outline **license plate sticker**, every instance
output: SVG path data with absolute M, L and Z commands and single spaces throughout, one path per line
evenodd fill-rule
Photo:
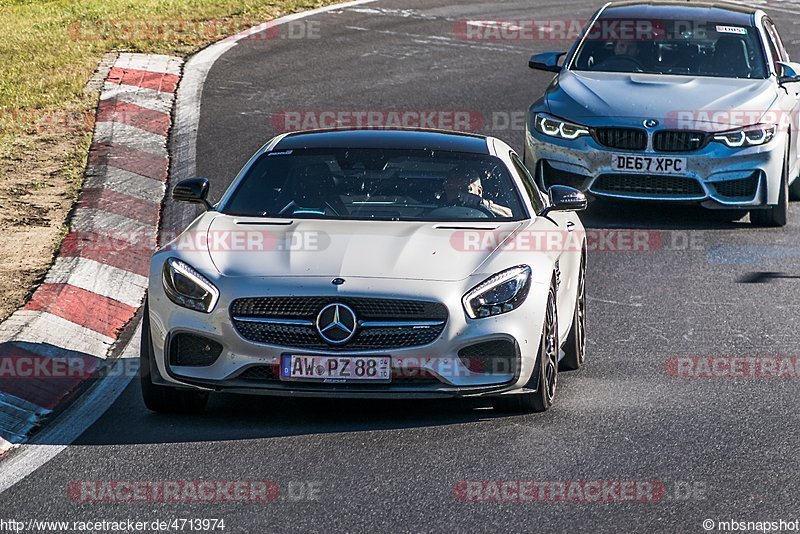
M 367 381 L 372 382 L 391 382 L 391 356 L 347 356 L 325 355 L 301 355 L 283 354 L 281 362 L 281 379 L 289 381 L 308 381 L 338 383 Z
M 631 155 L 612 155 L 612 168 L 617 171 L 620 171 L 645 174 L 681 174 L 687 172 L 687 159 L 674 157 L 639 156 Z

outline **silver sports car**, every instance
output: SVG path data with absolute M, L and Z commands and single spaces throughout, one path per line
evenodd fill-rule
M 530 107 L 524 160 L 542 188 L 563 183 L 602 198 L 700 204 L 706 208 L 729 210 L 737 217 L 749 210 L 752 223 L 764 226 L 785 226 L 789 197 L 800 196 L 800 156 L 797 118 L 800 107 L 800 64 L 790 62 L 773 21 L 761 10 L 717 3 L 683 2 L 631 2 L 606 5 L 597 12 L 569 53 L 553 51 L 532 56 L 529 67 L 557 73 L 543 96 Z
M 141 383 L 145 404 L 154 411 L 200 411 L 210 391 L 322 397 L 416 397 L 491 396 L 498 408 L 519 411 L 545 411 L 554 401 L 559 367 L 574 370 L 583 365 L 585 349 L 585 288 L 586 242 L 583 227 L 575 211 L 585 208 L 586 196 L 573 188 L 558 186 L 544 194 L 513 150 L 500 140 L 476 135 L 416 130 L 342 130 L 292 133 L 275 137 L 251 158 L 215 207 L 207 201 L 209 181 L 198 177 L 175 185 L 173 199 L 205 204 L 207 210 L 180 236 L 153 255 L 142 335 Z

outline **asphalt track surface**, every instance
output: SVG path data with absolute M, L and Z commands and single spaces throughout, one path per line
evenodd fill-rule
M 678 356 L 797 356 L 800 211 L 795 203 L 786 229 L 753 229 L 746 223 L 714 222 L 701 210 L 593 206 L 584 218 L 588 228 L 652 230 L 661 244 L 650 251 L 595 251 L 589 259 L 589 363 L 583 371 L 561 374 L 555 407 L 543 415 L 499 416 L 479 402 L 353 402 L 306 401 L 215 395 L 202 417 L 153 415 L 144 408 L 135 381 L 98 422 L 50 462 L 0 496 L 0 516 L 59 520 L 225 518 L 227 532 L 314 531 L 459 531 L 510 530 L 553 532 L 703 532 L 703 519 L 755 521 L 797 519 L 800 514 L 798 379 L 677 379 L 665 371 L 670 358 Z M 217 198 L 246 159 L 275 133 L 275 116 L 286 110 L 471 110 L 491 118 L 522 111 L 543 91 L 550 77 L 527 69 L 530 53 L 567 46 L 563 42 L 467 42 L 454 35 L 455 22 L 465 19 L 585 19 L 601 4 L 587 1 L 485 2 L 426 0 L 409 2 L 385 1 L 314 16 L 319 39 L 246 40 L 223 55 L 211 69 L 204 88 L 197 148 L 197 173 L 212 180 L 212 196 Z M 85 480 L 274 480 L 283 497 L 273 503 L 79 503 L 65 491 L 70 481 Z M 662 483 L 668 494 L 658 502 L 461 502 L 453 493 L 460 480 L 654 480 Z M 769 2 L 791 55 L 800 58 L 800 32 L 792 21 L 800 7 L 787 2 Z M 488 120 L 482 129 L 521 149 L 524 133 L 518 129 L 492 129 Z M 169 204 L 164 225 L 176 228 L 194 213 Z M 316 499 L 291 499 L 289 485 L 316 484 Z

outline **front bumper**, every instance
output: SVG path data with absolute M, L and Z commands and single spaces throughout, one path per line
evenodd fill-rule
M 526 164 L 544 189 L 555 184 L 568 185 L 580 189 L 594 197 L 631 200 L 697 204 L 713 209 L 736 208 L 752 209 L 777 204 L 783 167 L 785 136 L 779 135 L 764 146 L 733 149 L 716 142 L 710 142 L 700 149 L 692 152 L 665 153 L 652 150 L 652 143 L 644 151 L 628 151 L 609 148 L 599 144 L 593 137 L 587 136 L 572 140 L 564 140 L 548 137 L 538 132 L 527 130 L 526 134 L 525 157 Z M 613 169 L 612 162 L 615 155 L 667 157 L 686 158 L 687 171 L 670 176 L 626 173 Z M 635 187 L 640 181 L 643 187 Z
M 537 358 L 548 286 L 534 281 L 527 299 L 517 310 L 498 316 L 475 320 L 465 317 L 460 301 L 462 284 L 439 282 L 413 282 L 407 290 L 398 287 L 398 280 L 348 278 L 346 290 L 331 285 L 328 277 L 323 281 L 290 278 L 266 280 L 245 285 L 231 280 L 223 281 L 220 300 L 212 313 L 206 314 L 182 308 L 172 303 L 165 295 L 158 276 L 151 275 L 149 294 L 150 325 L 153 344 L 153 382 L 164 385 L 253 394 L 291 396 L 355 398 L 433 398 L 494 395 L 504 393 L 522 392 L 537 384 L 529 384 Z M 234 299 L 255 296 L 289 295 L 296 297 L 321 295 L 334 298 L 361 297 L 425 300 L 443 302 L 448 308 L 448 318 L 443 330 L 436 339 L 426 345 L 382 350 L 311 349 L 258 343 L 243 337 L 232 321 L 229 309 Z M 329 383 L 286 381 L 280 379 L 280 361 L 283 354 L 390 356 L 395 374 L 390 383 Z M 501 372 L 472 372 L 458 355 L 461 350 L 488 341 L 506 341 L 514 344 L 514 362 Z M 176 365 L 170 362 L 171 341 L 175 335 L 189 333 L 222 345 L 221 354 L 210 365 L 198 366 Z M 253 379 L 250 372 L 256 368 L 264 379 Z

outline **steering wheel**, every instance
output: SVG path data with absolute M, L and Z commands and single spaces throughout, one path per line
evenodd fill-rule
M 624 69 L 626 64 L 632 66 L 635 72 L 644 72 L 644 67 L 639 60 L 631 56 L 623 55 L 621 56 L 612 56 L 602 61 L 593 67 L 593 70 L 600 70 L 607 69 L 616 65 L 621 69 Z M 626 70 L 618 70 L 610 69 L 613 72 L 626 72 Z

